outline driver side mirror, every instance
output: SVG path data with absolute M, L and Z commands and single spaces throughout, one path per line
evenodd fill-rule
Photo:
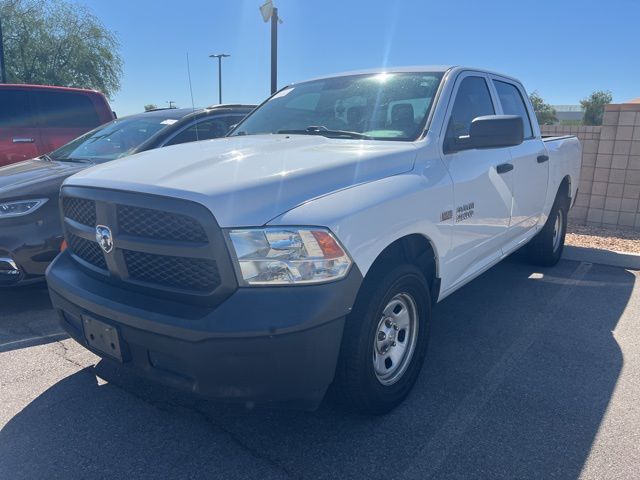
M 516 115 L 490 115 L 473 118 L 470 126 L 469 135 L 455 138 L 451 146 L 450 151 L 458 151 L 470 149 L 493 148 L 516 146 L 522 143 L 524 139 L 524 132 L 523 121 L 521 117 Z

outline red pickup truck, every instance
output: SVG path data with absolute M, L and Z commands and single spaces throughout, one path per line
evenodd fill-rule
M 115 116 L 104 95 L 96 91 L 72 88 L 49 86 L 0 84 L 0 167 L 35 157 L 53 150 L 65 144 L 84 133 L 104 123 L 113 120 Z

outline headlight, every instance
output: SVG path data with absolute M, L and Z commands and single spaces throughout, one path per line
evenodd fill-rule
M 0 219 L 5 218 L 23 216 L 31 213 L 41 207 L 45 203 L 47 202 L 47 199 L 34 199 L 30 200 L 25 200 L 6 202 L 0 202 Z
M 280 285 L 317 283 L 341 279 L 347 274 L 352 261 L 329 230 L 313 227 L 272 227 L 256 229 L 238 229 L 229 231 L 229 236 L 235 251 L 244 285 Z

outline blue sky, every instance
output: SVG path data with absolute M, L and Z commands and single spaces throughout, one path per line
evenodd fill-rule
M 533 1 L 511 0 L 368 0 L 275 0 L 284 21 L 279 30 L 279 86 L 319 75 L 370 67 L 428 64 L 462 64 L 488 68 L 518 77 L 529 91 L 538 90 L 547 102 L 554 104 L 576 104 L 595 89 L 612 90 L 616 103 L 640 96 L 640 48 L 639 36 L 640 0 L 545 0 Z M 258 8 L 263 0 L 76 0 L 86 5 L 109 28 L 117 33 L 125 66 L 121 89 L 111 102 L 119 115 L 137 113 L 149 102 L 163 107 L 166 100 L 175 100 L 179 106 L 191 106 L 186 57 L 189 52 L 195 106 L 217 103 L 217 61 L 208 58 L 209 53 L 226 52 L 233 56 L 223 61 L 223 101 L 228 102 L 259 102 L 269 95 L 270 75 L 270 28 L 262 20 Z

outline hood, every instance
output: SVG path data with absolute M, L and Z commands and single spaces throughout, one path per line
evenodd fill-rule
M 39 192 L 45 196 L 49 196 L 52 185 L 57 185 L 58 189 L 64 179 L 83 169 L 87 168 L 88 165 L 84 163 L 49 161 L 42 158 L 37 158 L 5 166 L 0 168 L 0 198 L 18 197 L 22 196 L 22 193 L 32 195 Z
M 314 135 L 255 135 L 251 136 L 238 136 L 167 147 L 134 155 L 86 170 L 67 180 L 64 184 L 124 190 L 189 199 L 205 205 L 212 211 L 220 225 L 225 227 L 254 226 L 262 225 L 277 216 L 311 199 L 362 183 L 369 182 L 411 170 L 416 156 L 415 146 L 408 142 L 333 139 Z

